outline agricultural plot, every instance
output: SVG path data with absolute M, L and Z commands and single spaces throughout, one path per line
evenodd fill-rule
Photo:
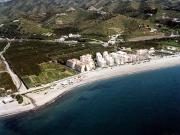
M 35 42 L 20 42 L 22 43 L 16 42 L 12 43 L 10 48 L 6 52 L 5 56 L 8 62 L 13 69 L 16 74 L 23 80 L 28 87 L 37 86 L 41 84 L 47 83 L 70 76 L 74 75 L 76 73 L 75 72 L 65 66 L 67 59 L 75 58 L 79 58 L 81 55 L 86 54 L 88 53 L 93 54 L 98 51 L 102 51 L 106 50 L 113 49 L 113 47 L 105 48 L 100 45 L 91 45 L 87 44 L 81 45 L 83 44 L 71 45 L 63 44 L 51 42 L 43 42 L 41 41 L 37 42 L 33 41 Z M 14 52 L 19 52 L 17 53 Z
M 160 44 L 164 46 L 171 46 L 176 47 L 180 49 L 180 39 L 178 40 L 173 40 L 161 41 Z
M 12 80 L 9 74 L 5 72 L 1 73 L 0 74 L 0 97 L 5 96 L 11 94 L 15 92 L 17 92 L 16 88 L 13 82 L 12 81 Z
M 52 63 L 48 62 L 49 63 L 43 63 L 39 65 L 41 70 L 40 74 L 36 75 L 32 75 L 23 77 L 22 78 L 27 86 L 28 87 L 39 86 L 37 85 L 45 84 L 61 79 L 71 76 L 75 75 L 76 73 L 75 71 L 68 68 L 62 65 L 56 63 Z
M 0 52 L 3 50 L 7 43 L 5 42 L 0 41 Z
M 4 71 L 5 70 L 5 66 L 2 60 L 0 58 L 0 72 Z
M 160 49 L 164 46 L 162 42 L 170 42 L 174 44 L 175 40 L 153 40 L 151 41 L 147 41 L 133 42 L 135 43 L 130 42 L 122 43 L 115 45 L 107 47 L 102 47 L 104 46 L 96 44 L 80 43 L 75 45 L 71 45 L 59 43 L 51 42 L 36 41 L 20 42 L 13 42 L 10 47 L 7 51 L 5 55 L 6 58 L 8 62 L 13 69 L 14 72 L 24 81 L 28 88 L 29 87 L 38 86 L 42 84 L 45 84 L 51 82 L 71 76 L 75 74 L 75 72 L 65 66 L 67 59 L 78 58 L 78 60 L 80 56 L 86 54 L 91 54 L 95 57 L 96 52 L 110 51 L 109 52 L 117 51 L 122 47 L 131 47 L 133 52 L 137 49 L 147 48 L 148 49 L 152 47 L 156 49 Z M 19 53 L 14 53 L 17 52 Z

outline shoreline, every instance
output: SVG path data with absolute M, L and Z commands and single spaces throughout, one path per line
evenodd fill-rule
M 141 73 L 160 69 L 173 67 L 176 66 L 180 65 L 180 56 L 170 56 L 172 57 L 168 57 L 152 60 L 150 62 L 142 63 L 134 65 L 130 64 L 112 67 L 101 69 L 99 69 L 82 74 L 78 74 L 85 76 L 81 79 L 83 80 L 78 81 L 73 84 L 70 84 L 64 87 L 60 87 L 60 84 L 61 80 L 51 83 L 51 84 L 53 88 L 49 88 L 45 90 L 38 92 L 27 93 L 26 95 L 29 97 L 34 99 L 36 104 L 37 104 L 37 107 L 35 107 L 31 104 L 25 106 L 19 105 L 15 102 L 8 104 L 4 104 L 0 103 L 0 118 L 4 118 L 9 117 L 16 115 L 25 113 L 42 109 L 49 105 L 50 105 L 56 101 L 69 92 L 75 89 L 95 82 L 109 79 L 117 77 L 122 77 L 138 73 Z M 75 77 L 73 76 L 74 77 L 69 77 L 71 78 Z

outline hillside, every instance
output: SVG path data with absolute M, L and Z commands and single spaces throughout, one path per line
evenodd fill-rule
M 12 0 L 8 2 L 0 3 L 0 37 L 15 37 L 34 38 L 35 35 L 37 39 L 48 38 L 50 37 L 43 35 L 51 35 L 50 39 L 58 37 L 63 34 L 74 33 L 78 32 L 86 35 L 90 35 L 106 37 L 113 34 L 124 31 L 130 36 L 140 36 L 152 34 L 152 33 L 147 32 L 151 30 L 148 30 L 144 28 L 139 29 L 138 26 L 143 25 L 143 27 L 150 26 L 150 28 L 156 28 L 155 26 L 156 22 L 160 22 L 160 18 L 165 14 L 170 17 L 180 18 L 180 14 L 178 10 L 180 9 L 180 2 L 177 0 L 170 1 L 164 0 L 132 0 L 134 1 L 116 0 L 113 1 L 109 0 L 47 0 Z M 158 31 L 169 31 L 169 28 L 166 28 L 166 22 L 164 27 Z M 17 24 L 13 23 L 14 20 L 20 20 Z M 134 24 L 133 28 L 130 27 L 132 22 Z

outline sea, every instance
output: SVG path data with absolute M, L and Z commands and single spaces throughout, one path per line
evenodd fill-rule
M 162 69 L 129 75 L 128 76 L 118 77 L 106 80 L 97 81 L 93 83 L 78 87 L 66 94 L 55 102 L 39 110 L 5 118 L 0 119 L 0 135 L 180 135 L 180 66 Z

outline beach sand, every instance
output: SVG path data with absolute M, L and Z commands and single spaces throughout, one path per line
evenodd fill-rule
M 53 85 L 52 87 L 42 91 L 34 92 L 25 95 L 33 99 L 36 106 L 33 106 L 32 104 L 24 106 L 20 105 L 16 102 L 11 103 L 7 104 L 6 105 L 0 102 L 0 117 L 2 117 L 17 114 L 28 111 L 34 109 L 38 109 L 38 108 L 51 103 L 53 102 L 64 94 L 73 89 L 89 83 L 93 83 L 95 81 L 103 80 L 115 77 L 119 77 L 136 73 L 144 72 L 157 69 L 170 67 L 178 65 L 180 65 L 180 56 L 176 56 L 172 57 L 166 57 L 159 59 L 149 61 L 151 62 L 142 63 L 134 65 L 130 64 L 112 67 L 107 68 L 103 69 L 98 69 L 94 71 L 86 72 L 88 73 L 79 74 L 84 77 L 80 80 L 76 80 L 76 82 L 70 85 L 70 84 L 64 87 L 59 83 L 63 81 L 59 81 L 55 82 L 48 84 L 48 86 Z M 70 79 L 75 78 L 75 76 L 70 78 Z

